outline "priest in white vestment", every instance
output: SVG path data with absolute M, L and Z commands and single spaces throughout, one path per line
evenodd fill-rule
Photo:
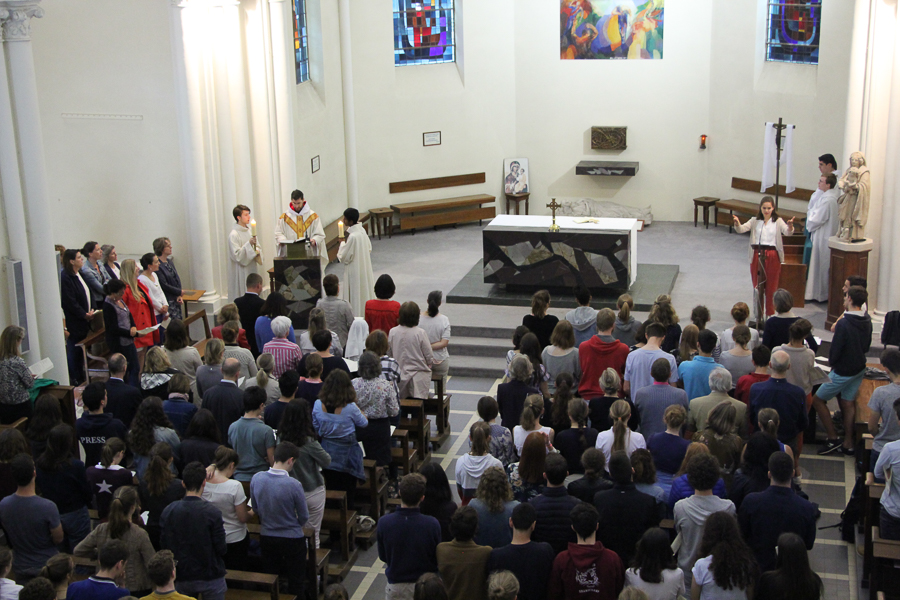
M 837 234 L 839 223 L 839 211 L 837 200 L 840 194 L 840 190 L 836 189 L 836 177 L 832 174 L 820 176 L 818 188 L 821 193 L 815 205 L 811 205 L 807 214 L 806 227 L 810 232 L 812 243 L 812 249 L 805 293 L 805 299 L 820 302 L 828 301 L 829 284 L 830 250 L 828 243 L 828 238 Z
M 347 239 L 341 243 L 337 255 L 338 261 L 344 264 L 344 276 L 341 288 L 341 298 L 350 303 L 354 316 L 363 316 L 365 312 L 365 305 L 367 301 L 375 298 L 374 289 L 375 280 L 371 262 L 371 242 L 363 226 L 358 223 L 359 217 L 359 211 L 349 207 L 344 213 L 344 221 L 347 226 Z
M 291 201 L 289 207 L 278 219 L 275 226 L 276 256 L 282 258 L 287 256 L 286 244 L 309 238 L 314 251 L 320 258 L 323 277 L 328 263 L 325 232 L 321 220 L 305 200 L 303 194 L 300 190 L 294 190 L 291 195 Z
M 262 254 L 255 235 L 250 226 L 250 209 L 244 205 L 238 205 L 232 210 L 235 221 L 232 230 L 229 234 L 229 249 L 228 286 L 229 298 L 240 298 L 246 291 L 246 278 L 252 273 L 257 273 L 257 267 L 262 264 Z

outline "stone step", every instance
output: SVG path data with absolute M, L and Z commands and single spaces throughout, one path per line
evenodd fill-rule
M 506 340 L 495 338 L 457 336 L 454 331 L 451 339 L 451 343 L 448 349 L 452 357 L 460 356 L 502 357 L 504 360 L 508 350 L 512 348 L 511 340 Z
M 451 335 L 455 337 L 472 337 L 483 338 L 500 339 L 507 340 L 510 344 L 515 330 L 514 328 L 483 327 L 456 325 L 452 325 Z
M 503 377 L 506 369 L 506 361 L 505 357 L 459 356 L 451 355 L 449 373 L 451 376 L 464 377 L 473 377 L 495 379 Z

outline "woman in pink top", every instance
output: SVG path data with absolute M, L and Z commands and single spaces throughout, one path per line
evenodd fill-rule
M 399 399 L 414 398 L 425 399 L 429 393 L 432 369 L 434 360 L 431 344 L 425 331 L 418 326 L 420 315 L 419 306 L 414 302 L 406 302 L 401 307 L 399 313 L 399 325 L 390 330 L 388 338 L 391 356 L 398 361 L 400 372 Z

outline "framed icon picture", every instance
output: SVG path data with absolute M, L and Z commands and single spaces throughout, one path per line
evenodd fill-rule
M 518 194 L 529 193 L 528 166 L 528 158 L 520 158 L 516 159 L 504 159 L 504 192 L 507 194 Z

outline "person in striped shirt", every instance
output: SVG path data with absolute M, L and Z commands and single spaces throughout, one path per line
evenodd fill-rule
M 272 373 L 273 377 L 278 378 L 287 370 L 296 369 L 302 357 L 302 352 L 297 344 L 287 339 L 291 326 L 290 318 L 283 316 L 274 318 L 271 324 L 272 331 L 275 337 L 264 345 L 263 352 L 272 354 L 275 361 L 275 366 Z

